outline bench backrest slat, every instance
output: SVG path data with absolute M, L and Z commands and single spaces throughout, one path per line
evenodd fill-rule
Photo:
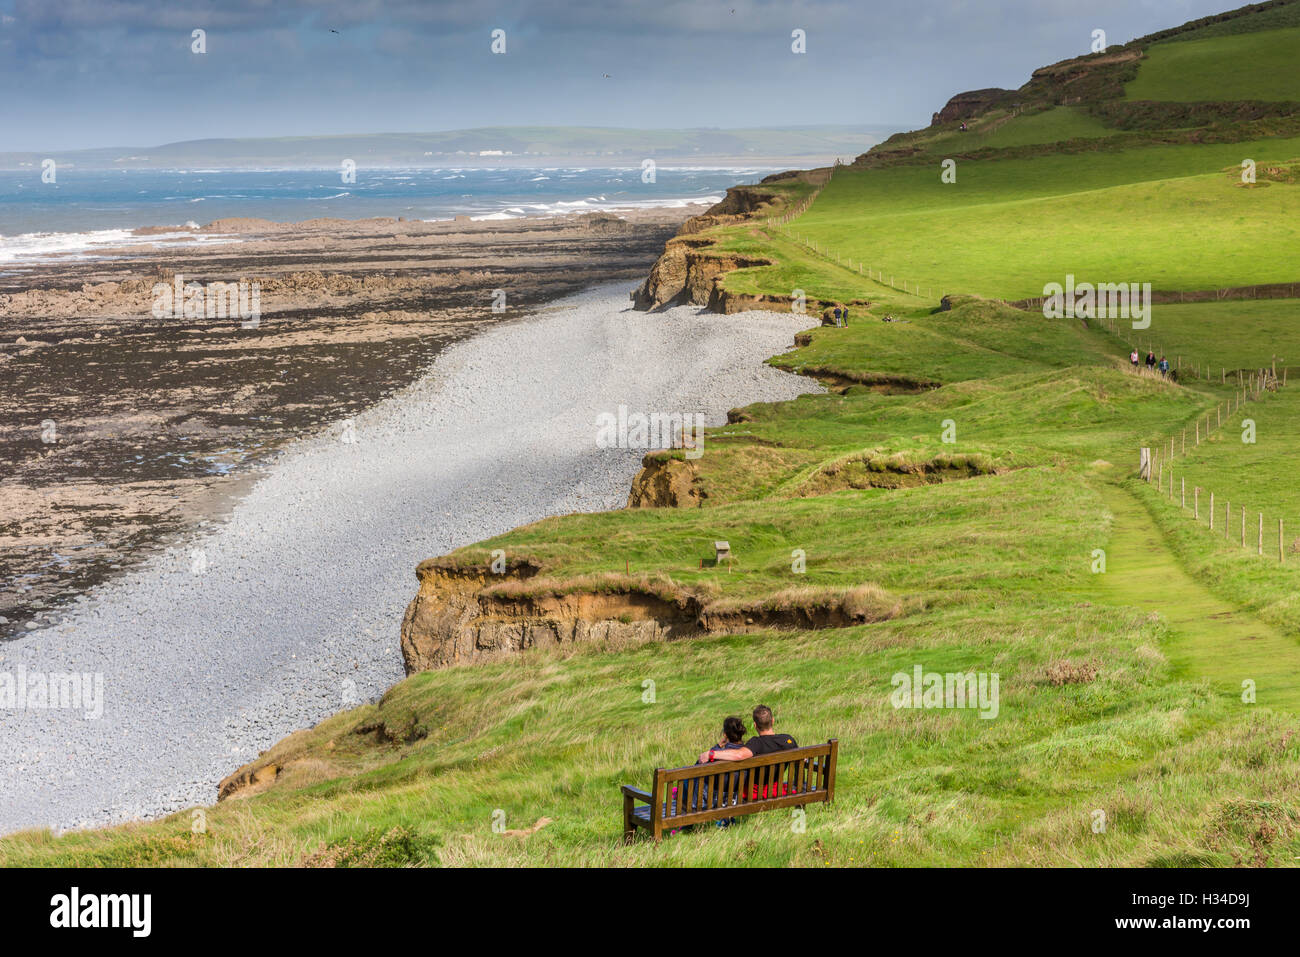
M 651 829 L 653 837 L 656 842 L 660 839 L 662 833 L 663 819 L 663 804 L 668 786 L 664 779 L 665 769 L 656 769 L 654 773 L 654 779 L 651 791 L 652 800 L 650 808 L 651 816 Z

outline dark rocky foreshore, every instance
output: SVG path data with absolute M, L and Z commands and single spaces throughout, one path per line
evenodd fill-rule
M 287 225 L 245 220 L 211 224 L 201 234 L 236 234 L 237 242 L 125 247 L 96 260 L 55 259 L 0 275 L 0 638 L 19 638 L 30 624 L 45 624 L 64 601 L 139 559 L 186 528 L 220 514 L 282 442 L 353 414 L 414 381 L 448 342 L 600 281 L 641 278 L 690 209 L 670 210 L 496 222 L 320 221 Z M 186 281 L 259 282 L 261 315 L 254 330 L 235 318 L 155 318 L 153 288 L 180 273 Z M 492 311 L 497 288 L 505 292 L 504 311 Z

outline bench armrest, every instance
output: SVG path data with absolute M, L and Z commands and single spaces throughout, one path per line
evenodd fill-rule
M 621 790 L 624 796 L 630 798 L 641 801 L 648 804 L 652 801 L 651 795 L 646 791 L 627 785 L 622 785 Z

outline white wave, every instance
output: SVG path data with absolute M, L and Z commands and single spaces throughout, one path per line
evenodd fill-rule
M 713 194 L 703 196 L 603 201 L 604 197 L 549 203 L 537 203 L 510 207 L 490 213 L 470 215 L 473 221 L 494 221 L 520 218 L 525 216 L 548 217 L 588 212 L 614 212 L 638 209 L 667 208 L 683 208 L 693 205 L 714 205 L 722 200 L 722 195 Z M 440 221 L 436 218 L 424 221 Z
M 143 236 L 137 236 L 129 229 L 107 229 L 82 232 L 44 233 L 28 233 L 10 236 L 0 235 L 0 263 L 32 262 L 51 257 L 82 259 L 92 259 L 103 255 L 103 250 L 117 247 L 156 244 L 173 245 L 182 242 L 209 243 L 239 241 L 237 236 L 217 235 L 197 235 L 187 230 L 199 228 L 192 222 L 174 232 Z

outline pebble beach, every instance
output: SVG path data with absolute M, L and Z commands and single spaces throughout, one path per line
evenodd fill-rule
M 536 309 L 524 318 L 485 329 L 443 350 L 424 375 L 393 396 L 282 448 L 224 519 L 197 529 L 141 564 L 89 590 L 45 625 L 0 648 L 0 673 L 102 675 L 102 715 L 92 718 L 76 708 L 0 710 L 0 833 L 45 826 L 58 830 L 150 818 L 214 801 L 219 780 L 287 734 L 377 696 L 404 677 L 398 635 L 403 610 L 416 591 L 415 566 L 422 560 L 551 515 L 621 508 L 645 450 L 600 448 L 596 418 L 621 406 L 646 412 L 700 412 L 717 425 L 733 407 L 821 390 L 813 381 L 769 368 L 762 360 L 792 348 L 795 333 L 813 324 L 808 317 L 765 312 L 718 316 L 688 305 L 650 314 L 630 309 L 627 283 L 605 284 Z

